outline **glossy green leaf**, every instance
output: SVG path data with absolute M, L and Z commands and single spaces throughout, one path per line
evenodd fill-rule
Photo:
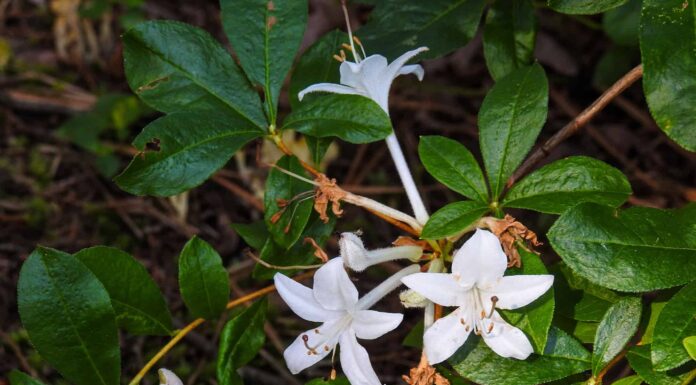
M 601 321 L 594 339 L 594 349 L 592 361 L 592 370 L 594 377 L 619 354 L 637 331 L 640 321 L 642 306 L 640 298 L 634 297 L 627 297 L 611 306 Z
M 286 170 L 306 178 L 306 174 L 299 161 L 295 156 L 284 156 L 276 162 L 276 167 L 271 170 L 266 181 L 264 200 L 265 210 L 265 222 L 275 243 L 286 249 L 295 244 L 308 223 L 313 207 L 313 185 L 282 172 L 279 168 Z M 286 206 L 282 207 L 285 203 L 280 202 L 287 202 Z
M 696 282 L 692 282 L 684 287 L 667 302 L 660 314 L 656 322 L 653 336 L 651 356 L 654 369 L 658 371 L 664 371 L 672 369 L 681 365 L 691 359 L 682 342 L 684 338 L 696 334 Z
M 648 385 L 684 385 L 689 383 L 685 381 L 689 375 L 689 370 L 695 368 L 685 367 L 675 371 L 663 372 L 658 372 L 654 370 L 651 361 L 651 345 L 644 345 L 631 348 L 627 353 L 627 357 L 631 367 Z
M 565 276 L 568 272 L 573 273 L 561 262 L 551 267 L 555 277 L 554 284 L 555 296 L 564 300 L 556 302 L 556 312 L 560 315 L 569 319 L 580 321 L 586 321 L 599 322 L 611 305 L 619 299 L 617 295 L 617 300 L 609 300 L 590 293 L 571 285 L 571 282 L 575 279 L 574 275 L 569 278 Z M 596 287 L 611 293 L 612 292 L 607 289 L 589 283 L 594 287 Z M 580 278 L 584 282 L 590 283 L 586 280 Z
M 207 319 L 214 319 L 220 315 L 225 308 L 230 294 L 229 278 L 220 256 L 209 244 L 195 235 L 183 248 L 179 257 L 179 283 L 182 299 L 194 317 L 199 317 Z
M 368 54 L 377 53 L 393 59 L 410 50 L 426 45 L 430 50 L 420 56 L 430 58 L 439 57 L 467 44 L 474 37 L 480 21 L 485 1 L 481 0 L 432 0 L 425 2 L 421 0 L 379 0 L 371 15 L 368 23 L 356 32 L 363 42 Z
M 574 327 L 572 335 L 579 340 L 584 344 L 592 344 L 596 335 L 599 326 L 599 322 L 594 322 L 578 321 Z
M 679 0 L 643 0 L 640 35 L 640 44 L 644 69 L 643 86 L 648 105 L 653 117 L 662 130 L 672 139 L 683 147 L 691 151 L 696 151 L 696 115 L 692 109 L 696 102 L 696 56 L 693 51 L 696 44 L 696 5 L 689 1 Z
M 604 12 L 617 7 L 625 3 L 628 0 L 548 0 L 549 7 L 556 11 L 568 14 L 596 14 Z
M 543 355 L 533 355 L 525 360 L 519 360 L 500 357 L 487 347 L 480 338 L 471 338 L 450 360 L 454 368 L 460 375 L 477 383 L 489 385 L 535 385 L 567 377 L 574 374 L 582 372 L 590 368 L 591 358 L 590 353 L 576 340 L 557 328 L 550 328 L 547 344 Z
M 269 236 L 269 233 L 263 220 L 259 220 L 248 224 L 240 223 L 234 223 L 230 225 L 248 245 L 257 250 L 262 248 Z
M 10 385 L 44 385 L 42 382 L 30 376 L 29 375 L 18 370 L 13 370 L 9 373 L 8 377 Z
M 421 234 L 421 238 L 426 239 L 441 239 L 459 233 L 476 222 L 485 213 L 490 210 L 485 203 L 474 201 L 462 201 L 448 204 L 431 215 L 424 227 Z
M 547 342 L 547 337 L 554 314 L 555 303 L 553 286 L 552 288 L 528 305 L 519 309 L 511 310 L 500 310 L 503 317 L 523 331 L 530 339 L 536 353 L 543 352 Z M 509 268 L 506 275 L 532 274 L 533 275 L 548 274 L 548 271 L 538 255 L 526 251 L 522 249 L 518 249 L 522 262 L 522 268 Z
M 421 161 L 428 172 L 436 179 L 451 189 L 471 199 L 483 202 L 488 202 L 488 189 L 481 169 L 477 161 L 468 149 L 457 141 L 440 136 L 422 136 L 419 142 L 418 151 Z
M 499 80 L 487 94 L 480 109 L 478 119 L 480 131 L 479 137 L 481 150 L 493 197 L 499 197 L 504 188 L 507 179 L 521 162 L 532 147 L 546 119 L 548 105 L 548 83 L 543 69 L 538 63 L 534 65 L 517 69 L 509 75 Z
M 642 292 L 677 286 L 693 280 L 696 276 L 696 226 L 693 222 L 693 209 L 671 211 L 637 207 L 625 210 L 620 210 L 592 203 L 583 203 L 563 213 L 549 231 L 547 235 L 553 248 L 574 272 L 594 283 L 611 289 L 629 292 Z
M 108 293 L 96 276 L 84 265 L 70 255 L 53 249 L 38 247 L 23 264 L 18 283 L 18 309 L 23 326 L 27 331 L 32 344 L 43 358 L 69 381 L 78 385 L 118 385 L 120 381 L 120 356 L 117 325 L 115 316 Z
M 171 196 L 185 191 L 201 184 L 216 171 L 225 165 L 234 153 L 245 144 L 263 134 L 260 130 L 232 117 L 209 113 L 173 113 L 158 119 L 147 126 L 136 138 L 132 144 L 142 152 L 135 156 L 126 169 L 114 179 L 121 188 L 133 194 L 140 195 Z
M 335 136 L 348 142 L 357 144 L 377 141 L 385 138 L 393 132 L 390 119 L 377 103 L 366 97 L 355 95 L 327 94 L 304 101 L 289 115 L 285 118 L 283 129 L 292 129 L 307 135 L 323 138 Z
M 641 11 L 641 0 L 628 0 L 625 4 L 607 11 L 603 16 L 602 23 L 605 33 L 617 44 L 627 46 L 637 46 L 639 41 L 639 31 Z
M 419 349 L 422 349 L 423 345 L 424 322 L 421 319 L 417 324 L 413 326 L 407 334 L 402 341 L 403 346 L 411 347 Z
M 319 246 L 323 246 L 330 236 L 334 228 L 336 221 L 334 217 L 330 215 L 329 223 L 325 224 L 319 217 L 315 212 L 310 218 L 309 222 L 297 243 L 287 250 L 277 244 L 270 237 L 261 250 L 259 258 L 270 264 L 279 266 L 306 265 L 315 264 L 319 262 L 314 254 L 315 250 L 313 246 L 309 243 L 304 242 L 304 239 L 308 237 L 314 239 Z M 252 275 L 255 279 L 264 280 L 271 279 L 278 270 L 269 269 L 257 263 Z M 279 272 L 286 274 L 292 274 L 295 270 L 283 270 Z
M 220 385 L 244 385 L 236 371 L 252 360 L 263 346 L 265 341 L 264 325 L 268 306 L 266 298 L 256 302 L 241 313 L 227 322 L 221 334 L 217 362 L 217 378 Z
M 138 24 L 123 35 L 124 53 L 124 67 L 130 87 L 144 102 L 156 109 L 167 113 L 179 111 L 215 111 L 256 126 L 264 131 L 267 126 L 260 99 L 257 93 L 227 51 L 209 34 L 203 30 L 184 23 L 174 21 L 156 20 Z
M 291 67 L 304 33 L 308 11 L 307 0 L 221 0 L 221 16 L 225 32 L 233 47 L 245 72 L 252 81 L 262 87 L 266 96 L 269 121 L 274 125 L 279 94 L 285 78 Z
M 696 360 L 696 335 L 692 336 L 691 336 L 684 338 L 683 343 L 684 347 L 692 360 Z
M 339 30 L 333 30 L 323 36 L 302 54 L 292 73 L 289 86 L 289 92 L 290 102 L 293 110 L 299 108 L 301 103 L 298 98 L 299 92 L 312 84 L 321 83 L 339 83 L 340 79 L 339 69 L 340 63 L 332 57 L 341 49 L 341 45 L 349 41 L 347 34 Z M 306 98 L 321 97 L 321 95 L 316 95 L 308 94 Z
M 161 292 L 143 265 L 126 252 L 114 248 L 103 246 L 96 246 L 79 251 L 73 256 L 81 261 L 101 281 L 108 293 L 115 313 L 118 326 L 133 334 L 140 335 L 169 335 L 172 331 L 172 325 L 171 316 Z
M 483 36 L 483 46 L 486 63 L 489 71 L 494 79 L 499 79 L 509 74 L 516 69 L 532 64 L 536 37 L 536 20 L 533 3 L 529 0 L 514 0 L 512 1 L 499 1 L 494 3 L 487 13 Z
M 621 171 L 598 160 L 582 156 L 574 156 L 553 162 L 532 173 L 514 185 L 506 195 L 503 204 L 508 207 L 525 208 L 546 213 L 559 214 L 571 207 L 581 202 L 593 202 L 615 207 L 622 205 L 632 192 L 631 187 L 627 179 Z

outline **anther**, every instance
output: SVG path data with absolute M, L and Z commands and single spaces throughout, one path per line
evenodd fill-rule
M 340 56 L 344 62 L 347 58 L 344 50 L 340 50 Z
M 482 310 L 480 314 L 480 318 L 482 319 L 486 318 L 486 314 L 485 311 Z
M 316 334 L 320 334 L 320 330 L 318 329 L 314 329 L 314 331 Z
M 308 349 L 308 355 L 316 355 L 318 354 L 314 348 L 310 347 L 308 343 L 309 339 L 310 338 L 306 335 L 302 335 L 302 339 L 306 348 Z
M 489 325 L 488 330 L 487 328 L 487 333 L 490 334 L 492 332 L 494 325 L 492 322 Z
M 498 301 L 499 300 L 497 296 L 492 296 L 491 299 L 492 305 L 491 303 L 491 308 L 489 314 L 487 318 L 491 318 L 493 314 L 495 307 Z
M 325 345 L 324 348 L 324 349 L 327 353 L 330 349 L 328 345 Z
M 345 43 L 344 44 L 343 42 L 342 47 L 349 51 L 352 51 L 352 47 L 349 45 Z
M 460 318 L 460 323 L 465 326 L 466 326 L 466 324 L 463 318 Z
M 338 55 L 334 54 L 333 57 L 333 59 L 337 60 L 337 61 L 342 63 L 343 61 L 344 63 L 345 59 Z

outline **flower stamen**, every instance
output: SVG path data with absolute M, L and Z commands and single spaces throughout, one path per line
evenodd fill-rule
M 498 301 L 499 300 L 497 296 L 492 296 L 491 299 L 491 303 L 492 301 L 491 307 L 489 313 L 487 317 L 488 318 L 490 319 L 492 316 L 496 305 Z
M 351 48 L 356 63 L 360 63 L 361 59 L 359 54 L 355 51 L 353 37 L 348 11 L 346 3 L 346 0 L 341 0 L 341 3 L 345 19 L 347 30 L 349 36 Z
M 306 335 L 302 335 L 302 339 L 306 348 L 308 349 L 308 355 L 318 355 L 318 354 L 315 349 L 308 345 L 309 337 Z
M 363 45 L 360 40 L 357 36 L 353 36 L 353 41 L 360 47 L 363 57 L 367 57 L 366 52 Z

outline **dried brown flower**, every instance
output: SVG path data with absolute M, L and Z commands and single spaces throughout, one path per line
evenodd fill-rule
M 326 212 L 328 208 L 329 203 L 331 203 L 332 212 L 338 217 L 342 216 L 343 211 L 340 207 L 340 201 L 346 196 L 346 192 L 338 186 L 335 179 L 329 179 L 325 174 L 319 174 L 315 180 L 319 185 L 316 189 L 314 208 L 319 214 L 321 219 L 324 223 L 328 223 L 329 218 Z
M 450 381 L 438 373 L 434 367 L 430 366 L 426 357 L 423 353 L 421 359 L 417 367 L 411 368 L 408 376 L 403 374 L 402 378 L 407 384 L 412 385 L 450 385 Z

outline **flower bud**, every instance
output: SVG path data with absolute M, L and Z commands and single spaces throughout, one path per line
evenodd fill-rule
M 402 259 L 407 259 L 415 261 L 422 255 L 422 249 L 417 246 L 400 246 L 371 250 L 367 250 L 359 236 L 354 233 L 346 232 L 341 234 L 341 238 L 339 241 L 340 254 L 344 261 L 345 265 L 353 271 L 360 272 L 370 266 L 384 262 Z
M 414 290 L 409 289 L 400 293 L 399 297 L 402 304 L 405 308 L 425 308 L 429 301 L 423 296 Z
M 182 381 L 178 377 L 178 376 L 171 371 L 164 368 L 158 369 L 158 374 L 160 385 L 183 385 Z

